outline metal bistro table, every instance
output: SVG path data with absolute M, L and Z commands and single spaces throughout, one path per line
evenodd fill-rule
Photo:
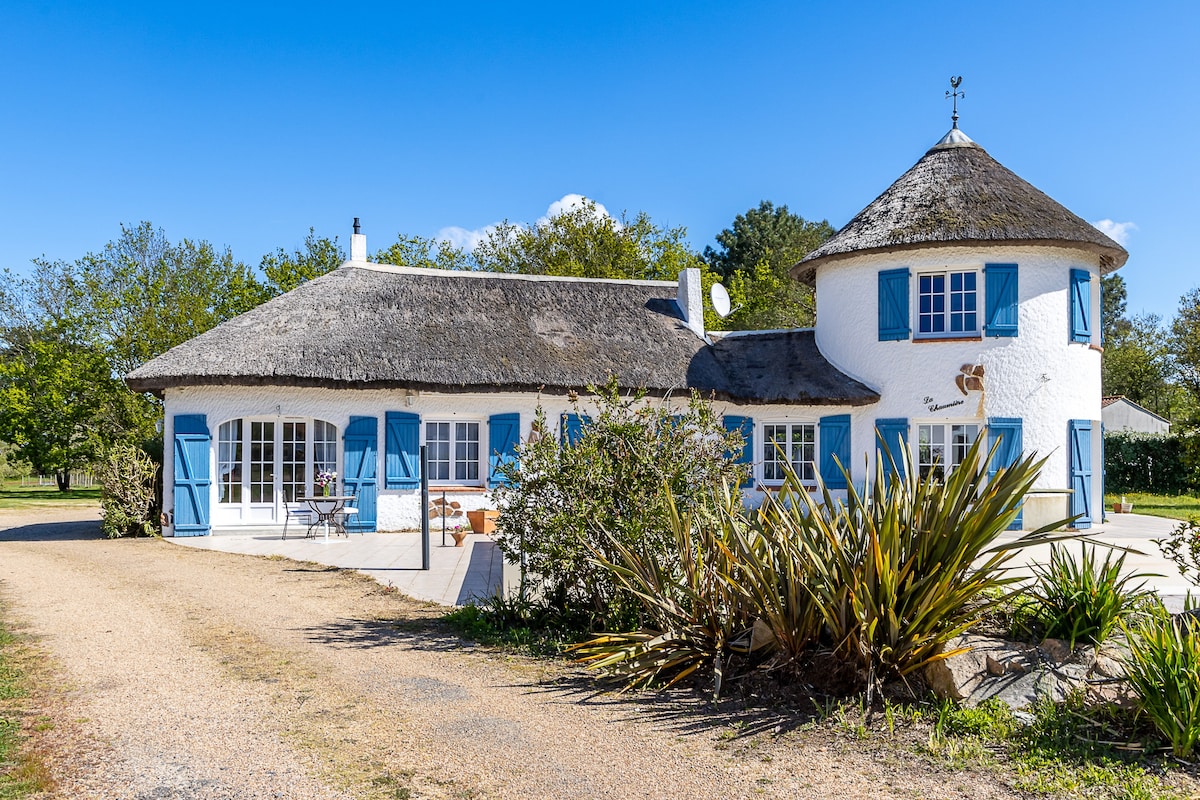
M 314 528 L 321 526 L 324 531 L 324 539 L 328 543 L 331 526 L 339 535 L 347 536 L 347 532 L 343 523 L 340 518 L 350 512 L 357 513 L 357 509 L 348 509 L 345 504 L 354 500 L 355 496 L 345 495 L 321 495 L 298 498 L 311 509 L 316 518 L 309 528 L 309 536 Z

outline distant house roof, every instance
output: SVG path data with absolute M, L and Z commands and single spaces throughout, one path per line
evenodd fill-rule
M 980 146 L 955 127 L 900 178 L 828 240 L 792 268 L 793 277 L 812 283 L 818 265 L 860 253 L 970 244 L 1066 244 L 1099 254 L 1102 275 L 1118 269 L 1129 257 L 1122 246 L 996 161 Z
M 1101 408 L 1106 409 L 1115 404 L 1120 403 L 1127 405 L 1137 412 L 1144 414 L 1169 426 L 1171 424 L 1169 420 L 1155 413 L 1135 402 L 1123 395 L 1115 395 L 1101 397 Z
M 686 327 L 675 300 L 678 286 L 668 282 L 595 280 L 445 271 L 350 262 L 180 345 L 131 372 L 125 380 L 133 390 L 161 393 L 169 387 L 196 385 L 283 385 L 349 388 L 404 388 L 441 392 L 552 391 L 580 390 L 616 375 L 622 386 L 661 394 L 694 388 L 728 401 L 774 403 L 861 405 L 877 402 L 879 394 L 835 369 L 818 351 L 811 330 L 728 336 L 707 344 Z

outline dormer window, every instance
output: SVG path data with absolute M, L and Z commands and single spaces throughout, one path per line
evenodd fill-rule
M 973 271 L 948 271 L 944 272 L 920 273 L 918 277 L 918 328 L 917 333 L 918 337 L 957 336 L 970 336 L 979 335 L 978 316 L 977 273 Z

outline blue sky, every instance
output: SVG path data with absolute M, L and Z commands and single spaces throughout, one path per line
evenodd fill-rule
M 1180 294 L 1200 284 L 1194 229 L 1200 185 L 1200 149 L 1194 145 L 1200 115 L 1200 3 L 603 3 L 375 3 L 333 4 L 7 3 L 0 7 L 0 84 L 5 92 L 0 147 L 0 266 L 24 271 L 33 257 L 74 259 L 118 236 L 120 223 L 153 222 L 172 238 L 208 239 L 251 265 L 273 248 L 299 246 L 310 226 L 347 244 L 352 217 L 361 216 L 372 252 L 402 233 L 435 236 L 449 227 L 475 231 L 501 220 L 533 222 L 565 194 L 584 194 L 614 212 L 645 210 L 659 225 L 685 226 L 697 250 L 762 198 L 839 228 L 910 166 L 949 129 L 948 77 L 964 75 L 960 127 L 1002 163 L 1089 221 L 1118 222 L 1128 250 L 1129 311 L 1174 315 Z

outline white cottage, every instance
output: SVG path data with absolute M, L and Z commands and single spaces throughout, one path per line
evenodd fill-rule
M 420 524 L 418 450 L 428 445 L 430 485 L 470 508 L 488 507 L 500 464 L 528 434 L 539 402 L 569 437 L 582 421 L 572 415 L 568 396 L 617 374 L 622 385 L 667 399 L 693 387 L 715 398 L 728 426 L 742 431 L 748 444 L 741 458 L 753 464 L 752 496 L 781 483 L 780 442 L 802 477 L 817 469 L 836 486 L 835 456 L 854 473 L 872 466 L 877 433 L 908 449 L 922 471 L 955 465 L 978 435 L 1000 440 L 1004 460 L 1032 450 L 1051 457 L 1023 516 L 1029 528 L 1074 512 L 1086 528 L 1101 497 L 1099 277 L 1123 265 L 1125 249 L 1006 169 L 955 128 L 891 187 L 792 271 L 816 287 L 819 317 L 815 330 L 721 333 L 705 331 L 698 271 L 684 271 L 677 282 L 611 281 L 424 270 L 369 263 L 364 235 L 353 234 L 350 260 L 337 269 L 185 343 L 129 374 L 131 388 L 160 394 L 167 410 L 164 434 L 174 454 L 164 466 L 165 536 L 283 525 L 286 501 L 309 492 L 318 470 L 338 470 L 342 490 L 357 497 L 359 529 L 404 530 Z

